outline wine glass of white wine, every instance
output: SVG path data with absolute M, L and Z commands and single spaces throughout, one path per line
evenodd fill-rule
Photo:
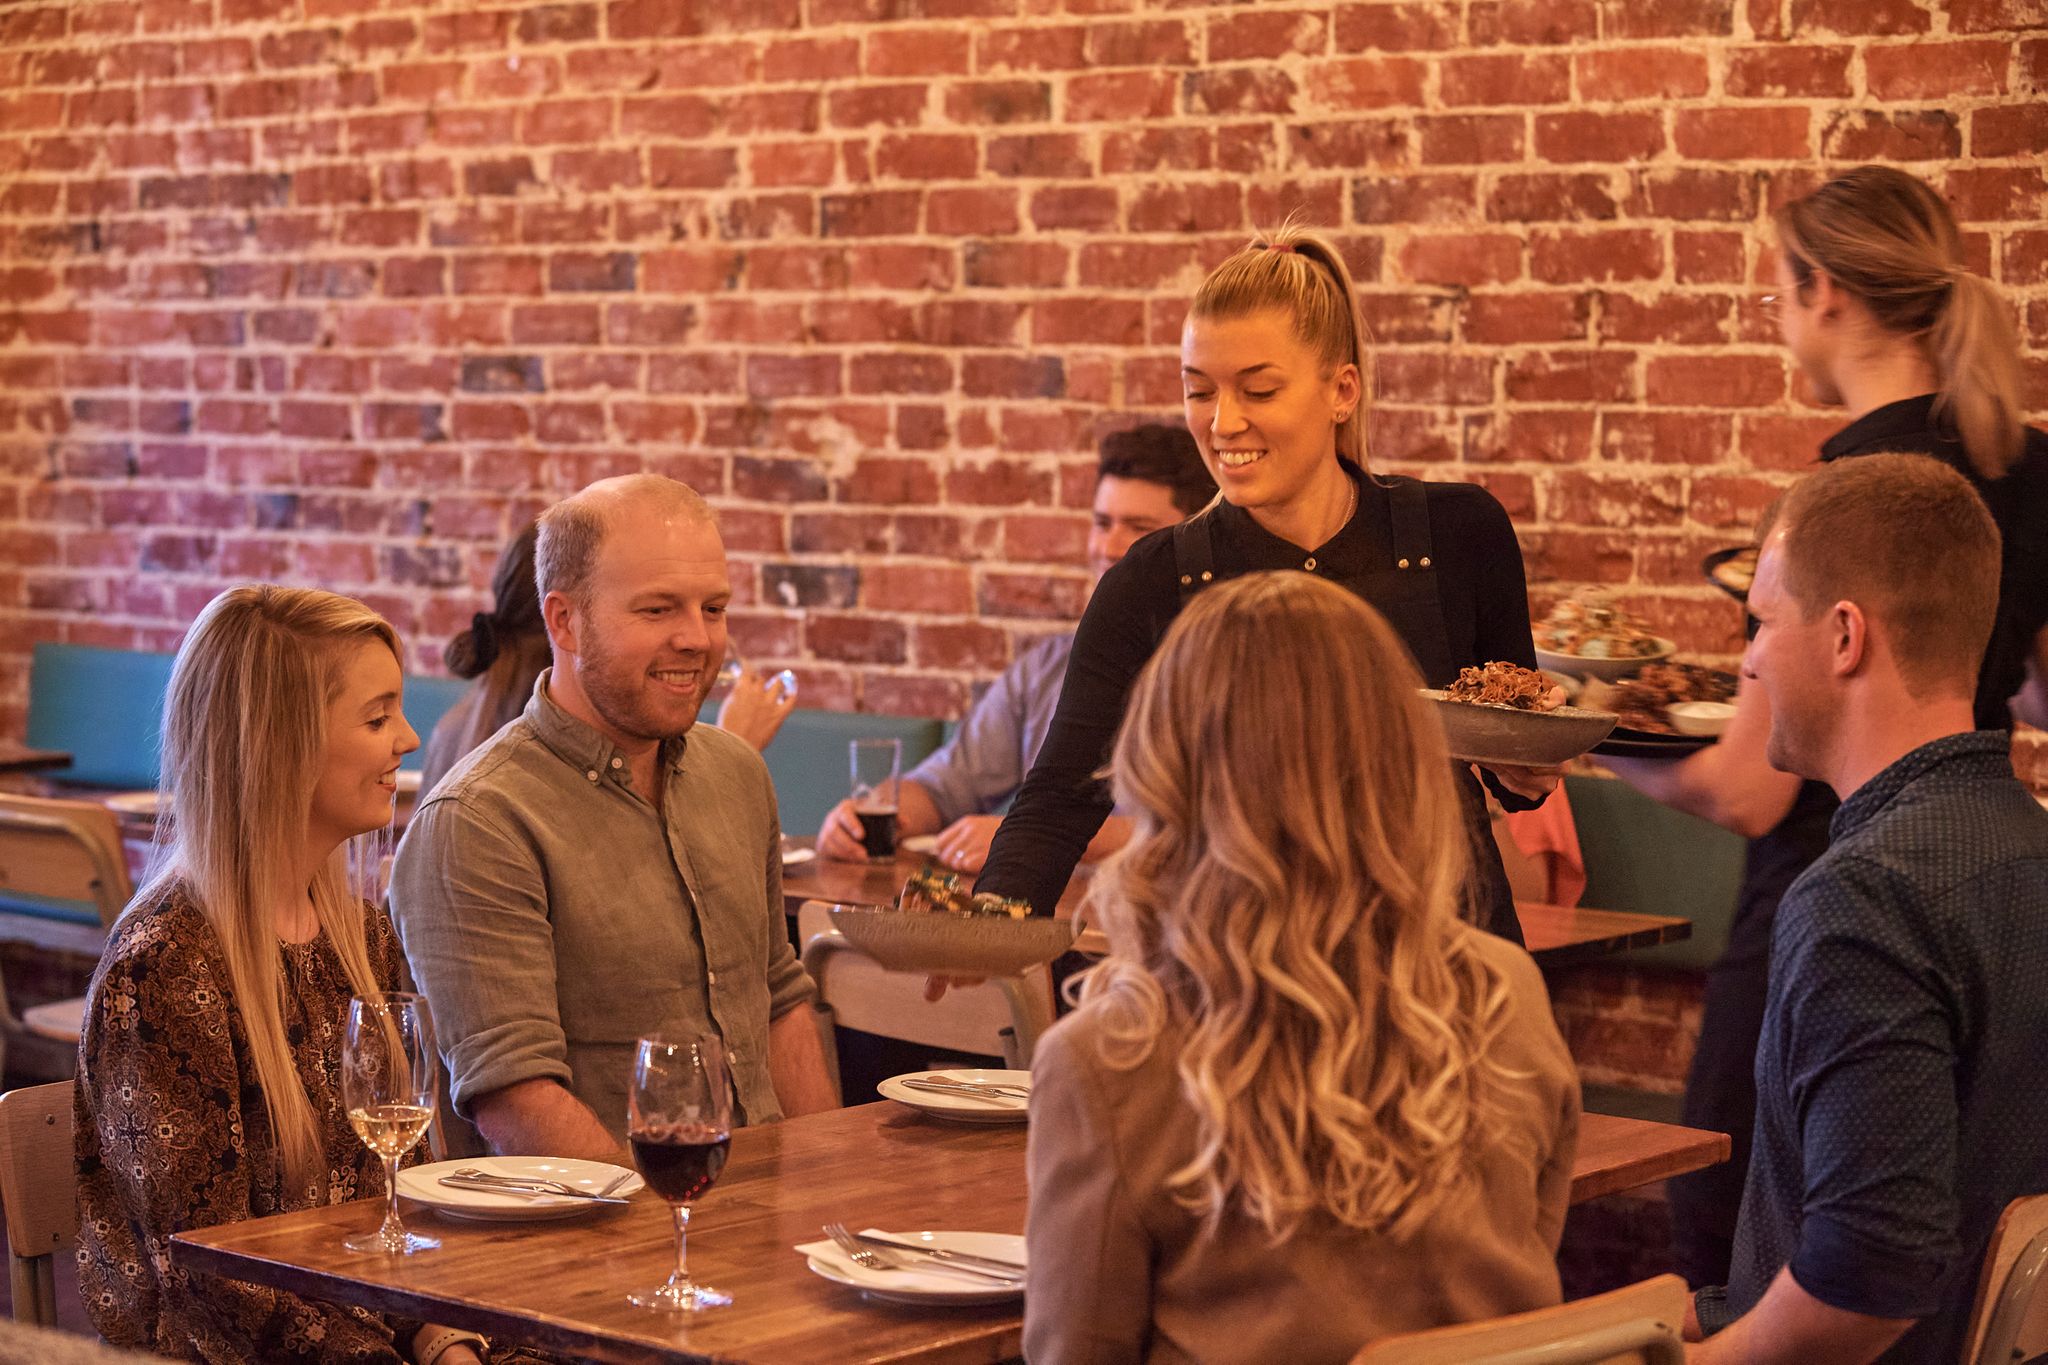
M 396 1180 L 400 1159 L 415 1146 L 430 1126 L 436 1108 L 437 1060 L 426 999 L 416 994 L 392 993 L 351 999 L 342 1062 L 342 1096 L 352 1126 L 367 1147 L 383 1161 L 388 1199 L 384 1218 L 377 1230 L 347 1239 L 344 1245 L 354 1252 L 404 1255 L 439 1247 L 438 1239 L 407 1231 L 399 1216 Z

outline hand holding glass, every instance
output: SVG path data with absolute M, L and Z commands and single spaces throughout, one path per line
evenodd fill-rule
M 853 809 L 861 827 L 863 844 L 871 859 L 893 859 L 896 853 L 901 757 L 900 739 L 858 739 L 850 742 Z
M 396 1179 L 399 1163 L 428 1130 L 436 1110 L 437 1058 L 425 999 L 415 994 L 394 993 L 351 999 L 342 1056 L 342 1096 L 352 1127 L 370 1150 L 382 1159 L 386 1180 L 387 1201 L 384 1219 L 377 1230 L 348 1239 L 344 1246 L 355 1252 L 403 1255 L 439 1247 L 439 1240 L 407 1231 L 399 1218 Z
M 730 1295 L 690 1282 L 687 1267 L 687 1235 L 692 1203 L 713 1185 L 728 1156 L 732 1118 L 731 1086 L 720 1040 L 713 1035 L 673 1042 L 659 1038 L 639 1039 L 629 1099 L 628 1134 L 635 1162 L 649 1186 L 671 1205 L 676 1230 L 676 1269 L 665 1284 L 627 1296 L 632 1305 L 676 1312 L 694 1312 L 731 1303 Z

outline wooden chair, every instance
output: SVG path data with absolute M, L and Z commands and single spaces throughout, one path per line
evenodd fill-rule
M 133 895 L 127 870 L 117 817 L 98 802 L 0 795 L 0 939 L 97 957 L 107 931 Z M 9 1036 L 27 1035 L 77 1044 L 85 1001 L 76 998 L 35 1006 L 16 1015 L 6 1000 L 4 982 L 0 982 L 0 1028 Z
M 2005 1208 L 1989 1242 L 1974 1301 L 1963 1365 L 2007 1365 L 2048 1352 L 2048 1293 L 2040 1292 L 2048 1279 L 2048 1193 L 2018 1198 Z
M 65 1081 L 17 1089 L 0 1096 L 0 1207 L 4 1212 L 9 1248 L 14 1317 L 48 1327 L 56 1326 L 54 1256 L 74 1243 L 78 1227 L 73 1137 L 73 1082 Z
M 1352 1360 L 1355 1365 L 1683 1365 L 1682 1331 L 1688 1297 L 1684 1282 L 1675 1275 L 1663 1275 L 1617 1290 L 1548 1308 L 1481 1322 L 1455 1325 L 1383 1339 L 1365 1346 Z
M 993 978 L 979 986 L 953 989 L 938 1003 L 923 999 L 925 974 L 888 972 L 852 945 L 830 923 L 825 902 L 807 901 L 799 907 L 798 922 L 803 964 L 818 986 L 826 1056 L 837 1086 L 837 1055 L 831 1030 L 841 1026 L 922 1046 L 987 1055 L 1001 1055 L 1012 1069 L 1028 1069 L 1035 1044 L 1054 1019 L 1050 974 L 1044 967 L 1017 978 Z

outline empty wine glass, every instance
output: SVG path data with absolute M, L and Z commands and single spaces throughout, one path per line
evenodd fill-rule
M 732 1104 L 730 1080 L 720 1039 L 712 1035 L 677 1042 L 654 1037 L 639 1039 L 629 1098 L 628 1135 L 635 1162 L 650 1188 L 670 1204 L 675 1223 L 677 1267 L 666 1282 L 655 1288 L 630 1294 L 627 1300 L 635 1306 L 677 1312 L 694 1312 L 730 1304 L 730 1295 L 690 1281 L 687 1266 L 687 1235 L 692 1202 L 710 1188 L 726 1164 L 731 1132 Z
M 393 993 L 351 999 L 342 1059 L 342 1094 L 351 1125 L 368 1148 L 383 1160 L 387 1198 L 384 1220 L 375 1231 L 345 1240 L 349 1251 L 402 1255 L 439 1247 L 438 1239 L 407 1231 L 400 1220 L 396 1182 L 399 1160 L 416 1145 L 431 1124 L 436 1107 L 437 1061 L 426 1000 L 417 994 Z

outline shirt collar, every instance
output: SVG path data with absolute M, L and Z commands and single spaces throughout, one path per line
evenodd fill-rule
M 1847 456 L 1886 451 L 1903 439 L 1923 440 L 1934 425 L 1933 411 L 1936 395 L 1926 394 L 1893 402 L 1877 408 L 1839 430 L 1820 446 L 1823 463 Z
M 1214 509 L 1218 531 L 1239 548 L 1253 569 L 1300 568 L 1310 559 L 1337 577 L 1353 576 L 1377 568 L 1386 556 L 1369 529 L 1373 521 L 1369 510 L 1385 499 L 1374 497 L 1377 488 L 1362 471 L 1348 461 L 1340 459 L 1340 467 L 1358 492 L 1357 502 L 1348 521 L 1324 544 L 1307 551 L 1261 526 L 1248 511 L 1219 498 Z
M 553 668 L 546 668 L 539 675 L 523 716 L 543 743 L 565 763 L 577 770 L 588 782 L 595 783 L 608 779 L 630 790 L 630 767 L 624 754 L 611 739 L 564 710 L 547 692 Z M 664 767 L 680 768 L 686 736 L 664 742 L 659 760 Z
M 1980 730 L 1955 733 L 1923 745 L 1900 757 L 1848 796 L 1832 817 L 1830 839 L 1838 841 L 1871 820 L 1914 784 L 1947 769 L 1946 776 L 1974 781 L 2011 776 L 2010 737 L 2005 732 Z

